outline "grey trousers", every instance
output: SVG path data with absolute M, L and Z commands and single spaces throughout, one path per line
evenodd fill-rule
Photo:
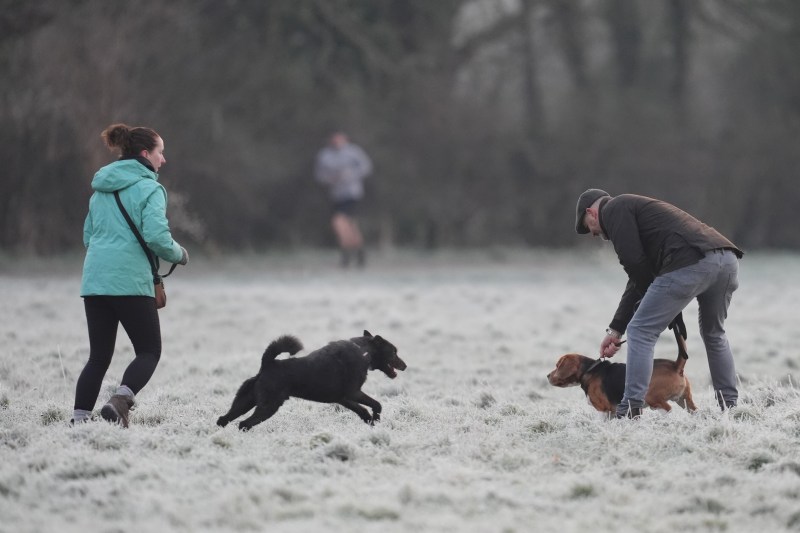
M 642 407 L 652 374 L 655 343 L 660 335 L 678 313 L 682 311 L 693 299 L 697 298 L 699 309 L 699 330 L 706 349 L 710 373 L 717 400 L 723 408 L 736 405 L 738 398 L 734 360 L 725 331 L 724 324 L 733 292 L 738 288 L 738 259 L 731 250 L 712 250 L 696 264 L 656 277 L 648 289 L 627 328 L 627 364 L 624 397 L 617 409 L 617 414 L 623 416 L 632 408 Z

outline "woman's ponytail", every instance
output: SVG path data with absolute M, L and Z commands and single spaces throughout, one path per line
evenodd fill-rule
M 144 127 L 131 127 L 122 123 L 109 125 L 100 135 L 110 150 L 120 149 L 119 150 L 122 157 L 137 156 L 144 150 L 149 151 L 153 150 L 157 145 L 157 140 L 159 136 L 154 130 Z

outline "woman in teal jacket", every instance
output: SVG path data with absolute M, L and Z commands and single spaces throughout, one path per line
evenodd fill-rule
M 108 127 L 101 135 L 108 147 L 121 153 L 120 159 L 102 168 L 96 173 L 92 182 L 93 193 L 84 227 L 84 243 L 87 249 L 82 276 L 81 295 L 84 299 L 90 343 L 89 359 L 77 381 L 73 423 L 83 422 L 90 418 L 106 372 L 113 356 L 118 325 L 122 324 L 134 347 L 135 357 L 123 374 L 120 386 L 100 411 L 104 419 L 128 426 L 128 413 L 134 402 L 135 396 L 146 384 L 152 376 L 161 355 L 161 337 L 159 317 L 155 302 L 153 277 L 149 261 L 116 202 L 115 192 L 153 255 L 166 261 L 186 265 L 189 254 L 172 237 L 166 216 L 167 193 L 163 186 L 159 184 L 157 170 L 165 163 L 163 139 L 153 129 L 116 124 Z

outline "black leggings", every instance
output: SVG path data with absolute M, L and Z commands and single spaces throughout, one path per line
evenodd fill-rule
M 77 382 L 74 409 L 93 410 L 106 372 L 111 362 L 115 346 L 118 324 L 122 324 L 134 347 L 135 357 L 125 371 L 121 383 L 129 388 L 136 394 L 145 386 L 152 376 L 158 363 L 162 349 L 159 317 L 154 298 L 145 296 L 90 296 L 84 298 L 90 345 L 89 359 Z

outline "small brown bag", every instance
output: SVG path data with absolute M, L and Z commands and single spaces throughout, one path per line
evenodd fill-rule
M 165 286 L 163 281 L 160 277 L 154 281 L 156 308 L 160 309 L 165 307 L 167 302 L 167 295 L 165 290 Z

